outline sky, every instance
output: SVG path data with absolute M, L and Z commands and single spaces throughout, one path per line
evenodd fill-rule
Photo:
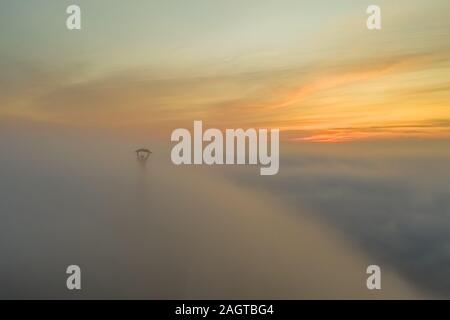
M 369 31 L 366 27 L 368 1 L 245 1 L 191 1 L 135 1 L 131 4 L 121 1 L 34 1 L 1 1 L 0 98 L 0 116 L 6 119 L 27 119 L 32 121 L 135 130 L 165 137 L 173 128 L 191 126 L 193 120 L 202 120 L 211 127 L 274 127 L 282 129 L 282 139 L 294 141 L 335 142 L 371 139 L 422 137 L 440 138 L 449 136 L 450 66 L 450 44 L 447 40 L 450 30 L 449 1 L 377 1 L 382 11 L 382 31 Z M 82 12 L 82 31 L 68 31 L 65 27 L 65 7 L 74 3 L 80 5 Z
M 199 1 L 98 0 L 94 1 L 0 0 L 0 150 L 0 213 L 0 298 L 288 298 L 450 298 L 449 150 L 450 126 L 450 2 L 446 0 L 376 0 L 382 12 L 382 31 L 368 31 L 366 9 L 373 1 L 305 1 L 297 0 Z M 174 166 L 170 160 L 170 134 L 175 128 L 192 128 L 193 120 L 202 120 L 205 128 L 280 128 L 280 172 L 273 176 L 260 176 L 256 166 Z M 84 289 L 80 294 L 66 291 L 64 267 L 75 261 L 82 265 Z M 382 266 L 382 291 L 367 291 L 365 269 L 370 263 Z M 66 30 L 67 5 L 79 4 L 82 12 L 82 31 Z M 148 146 L 153 152 L 145 168 L 136 162 L 134 150 Z

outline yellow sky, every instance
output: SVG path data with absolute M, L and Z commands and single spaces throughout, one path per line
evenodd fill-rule
M 244 127 L 273 127 L 282 129 L 282 138 L 297 141 L 337 142 L 373 138 L 445 137 L 450 135 L 450 5 L 448 1 L 380 1 L 383 26 L 381 31 L 368 31 L 365 26 L 367 3 L 360 0 L 339 5 L 328 1 L 250 1 L 245 4 L 237 1 L 219 2 L 199 1 L 187 6 L 185 2 L 137 1 L 133 6 L 119 1 L 108 2 L 109 10 L 105 10 L 106 1 L 79 1 L 83 14 L 83 30 L 76 33 L 64 30 L 64 4 L 51 1 L 32 1 L 28 4 L 12 2 L 2 3 L 0 12 L 2 48 L 0 52 L 0 117 L 20 117 L 37 121 L 100 127 L 115 127 L 146 130 L 155 134 L 162 134 L 181 126 L 192 126 L 192 120 L 203 120 L 206 126 L 223 128 Z

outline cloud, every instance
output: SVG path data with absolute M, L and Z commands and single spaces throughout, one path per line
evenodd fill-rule
M 273 196 L 278 197 L 296 207 L 301 206 L 307 209 L 313 217 L 323 219 L 335 226 L 352 241 L 371 255 L 373 261 L 378 261 L 381 265 L 393 268 L 412 283 L 426 291 L 437 295 L 450 296 L 450 287 L 448 265 L 450 261 L 449 247 L 450 243 L 449 231 L 450 197 L 448 190 L 448 178 L 450 173 L 447 164 L 450 159 L 449 141 L 430 141 L 424 144 L 414 140 L 399 142 L 378 142 L 342 145 L 309 145 L 283 146 L 284 154 L 280 161 L 280 173 L 272 179 L 264 180 L 242 172 L 238 175 L 227 174 L 231 180 L 240 185 L 265 190 Z
M 167 161 L 167 150 L 157 144 L 151 145 L 154 152 L 145 169 L 139 166 L 132 152 L 133 141 L 83 133 L 71 133 L 46 128 L 48 135 L 39 130 L 16 128 L 3 131 L 0 146 L 9 145 L 9 152 L 0 156 L 2 184 L 0 188 L 1 236 L 0 253 L 4 262 L 0 266 L 1 283 L 0 296 L 4 298 L 67 298 L 72 296 L 64 287 L 66 265 L 77 263 L 82 269 L 82 291 L 77 298 L 196 298 L 205 299 L 284 298 L 289 299 L 312 298 L 417 298 L 428 297 L 406 282 L 392 269 L 383 266 L 383 291 L 375 292 L 365 289 L 366 267 L 374 261 L 327 225 L 314 218 L 300 207 L 287 206 L 265 192 L 238 186 L 207 170 L 171 166 Z
M 285 132 L 285 136 L 291 137 L 286 139 L 294 141 L 331 142 L 344 142 L 365 139 L 383 139 L 395 137 L 396 138 L 409 138 L 407 139 L 429 137 L 434 138 L 438 137 L 441 138 L 450 137 L 450 121 L 446 119 L 436 120 L 417 121 L 409 124 L 400 122 L 396 124 L 381 126 L 351 127 L 346 128 L 344 127 L 332 128 L 324 130 L 291 130 Z
M 441 76 L 435 78 L 432 84 L 423 75 L 446 70 L 445 60 L 440 53 L 432 54 L 407 54 L 357 60 L 304 65 L 296 67 L 250 72 L 225 73 L 209 76 L 161 77 L 160 73 L 144 70 L 131 69 L 107 74 L 90 72 L 88 67 L 82 67 L 78 73 L 76 68 L 63 72 L 59 70 L 47 71 L 43 68 L 37 68 L 31 73 L 26 64 L 16 63 L 2 79 L 6 84 L 10 78 L 18 79 L 0 94 L 7 98 L 1 108 L 3 113 L 26 116 L 45 121 L 96 126 L 123 127 L 136 127 L 160 133 L 169 131 L 174 128 L 191 124 L 193 120 L 201 119 L 212 127 L 277 127 L 288 134 L 290 139 L 304 139 L 316 141 L 343 141 L 364 138 L 392 137 L 410 134 L 413 126 L 415 135 L 441 135 L 447 132 L 445 127 L 435 128 L 431 126 L 436 118 L 448 119 L 449 115 L 442 95 L 447 92 Z M 405 91 L 414 92 L 414 99 L 405 99 Z M 411 85 L 405 87 L 402 82 L 405 78 Z M 428 105 L 433 105 L 432 112 L 426 110 Z

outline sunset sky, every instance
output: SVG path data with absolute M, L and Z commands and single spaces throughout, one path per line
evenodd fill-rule
M 173 128 L 191 126 L 193 120 L 203 120 L 206 126 L 223 128 L 242 127 L 274 127 L 282 129 L 282 139 L 297 141 L 348 141 L 367 138 L 450 137 L 450 2 L 446 0 L 414 1 L 375 1 L 382 9 L 382 31 L 369 31 L 366 27 L 368 1 L 245 1 L 62 1 L 4 1 L 0 5 L 0 117 L 7 121 L 22 119 L 40 122 L 147 131 L 165 137 Z M 66 7 L 72 3 L 80 4 L 82 12 L 82 31 L 68 31 L 65 26 Z
M 450 297 L 450 28 L 450 0 L 210 0 L 0 0 L 0 194 L 0 298 L 84 298 L 203 299 L 419 298 Z M 177 128 L 192 129 L 194 120 L 201 120 L 204 128 L 280 128 L 279 173 L 262 177 L 259 165 L 176 165 L 171 159 L 171 132 Z M 66 289 L 66 267 L 76 263 L 83 267 L 83 291 L 75 293 Z M 383 291 L 366 289 L 368 265 L 379 265 L 383 271 Z M 81 7 L 82 30 L 68 31 L 66 8 L 74 3 Z M 366 26 L 368 5 L 381 6 L 382 30 L 370 31 Z M 145 148 L 153 151 L 147 162 L 137 161 L 135 150 Z

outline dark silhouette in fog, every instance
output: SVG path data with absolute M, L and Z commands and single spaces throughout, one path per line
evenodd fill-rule
M 139 162 L 142 166 L 145 166 L 146 162 L 149 158 L 151 153 L 153 152 L 148 149 L 142 148 L 135 150 L 137 157 L 137 158 Z

